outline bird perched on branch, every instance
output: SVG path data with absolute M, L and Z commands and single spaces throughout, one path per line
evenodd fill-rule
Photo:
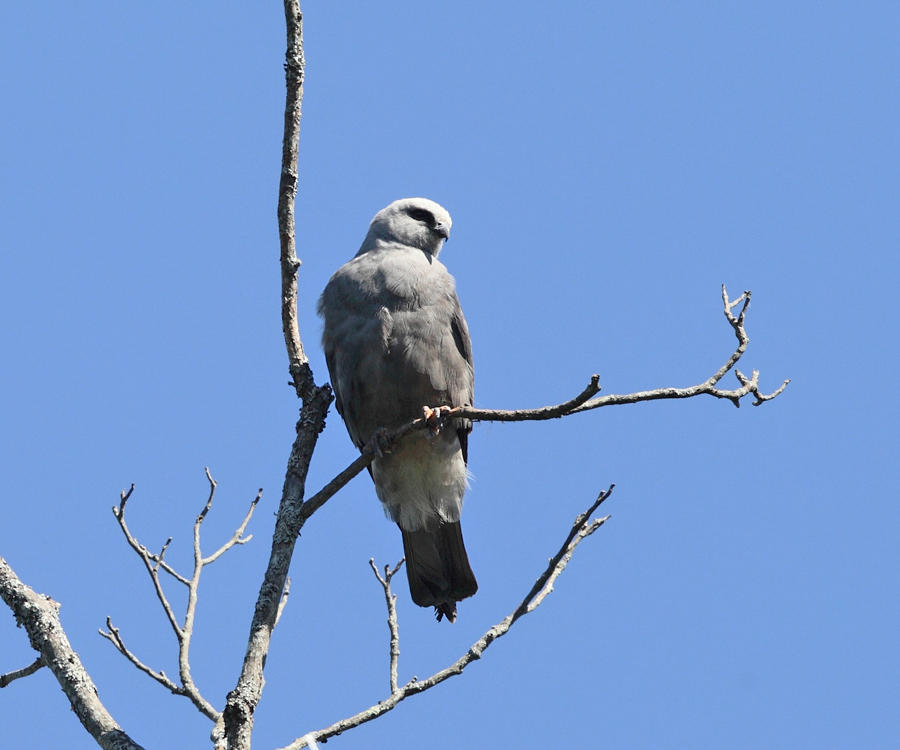
M 395 201 L 376 214 L 357 254 L 331 277 L 319 301 L 319 313 L 324 319 L 323 346 L 337 406 L 353 442 L 361 450 L 380 428 L 391 430 L 423 415 L 432 416 L 432 407 L 472 406 L 473 400 L 473 368 L 471 340 L 452 277 L 437 258 L 451 230 L 451 217 L 443 207 L 422 197 Z M 442 429 L 416 431 L 373 460 L 369 470 L 386 513 L 401 529 L 410 591 L 415 604 L 435 607 L 436 617 L 456 621 L 456 602 L 478 591 L 463 542 L 459 518 L 467 482 L 467 443 L 472 424 L 468 419 L 449 419 Z

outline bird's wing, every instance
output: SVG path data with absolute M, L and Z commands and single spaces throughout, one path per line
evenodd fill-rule
M 468 367 L 461 369 L 458 377 L 454 379 L 454 387 L 451 393 L 451 401 L 453 406 L 472 406 L 474 399 L 474 367 L 471 340 L 466 320 L 455 291 L 452 298 L 453 312 L 451 318 L 451 332 L 456 349 Z M 467 464 L 468 456 L 468 436 L 472 429 L 472 424 L 470 420 L 457 420 L 457 432 L 464 460 Z
M 348 264 L 341 268 L 328 283 L 319 301 L 319 313 L 324 319 L 322 342 L 337 408 L 343 419 L 354 444 L 361 449 L 371 437 L 374 430 L 364 412 L 371 401 L 372 385 L 366 375 L 372 371 L 371 363 L 383 356 L 383 335 L 377 309 L 360 294 L 358 269 Z

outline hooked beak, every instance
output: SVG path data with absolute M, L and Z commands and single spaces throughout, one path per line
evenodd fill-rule
M 433 230 L 438 236 L 442 237 L 445 241 L 450 239 L 449 238 L 450 231 L 448 226 L 442 222 L 437 222 L 434 227 Z

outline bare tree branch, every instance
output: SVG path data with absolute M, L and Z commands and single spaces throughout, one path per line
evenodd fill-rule
M 263 668 L 270 644 L 271 634 L 283 605 L 286 581 L 296 539 L 308 515 L 303 509 L 306 478 L 311 458 L 333 397 L 329 386 L 317 386 L 302 345 L 297 314 L 297 275 L 300 265 L 296 252 L 294 210 L 298 181 L 298 149 L 305 66 L 301 9 L 298 0 L 284 0 L 287 43 L 285 61 L 286 95 L 281 173 L 278 204 L 278 220 L 281 251 L 281 300 L 283 329 L 292 383 L 302 403 L 296 438 L 291 449 L 268 564 L 255 606 L 242 670 L 235 687 L 228 695 L 222 718 L 211 734 L 216 748 L 227 747 L 231 750 L 249 750 L 253 725 L 253 716 L 263 689 Z
M 159 554 L 149 553 L 149 557 L 156 569 L 162 569 L 172 577 L 187 587 L 190 587 L 190 580 L 183 576 L 172 568 L 164 559 L 164 555 L 172 541 L 171 537 L 166 540 Z
M 279 187 L 277 211 L 280 245 L 282 297 L 281 302 L 283 333 L 289 360 L 289 369 L 297 396 L 304 400 L 312 396 L 317 387 L 300 336 L 297 311 L 298 273 L 301 263 L 296 253 L 295 224 L 294 212 L 298 185 L 298 159 L 299 139 L 305 69 L 305 58 L 303 44 L 302 14 L 298 0 L 284 0 L 287 41 L 285 65 L 286 87 L 281 173 Z
M 133 483 L 128 490 L 123 490 L 120 494 L 120 506 L 113 506 L 112 510 L 128 543 L 140 558 L 149 574 L 157 596 L 169 622 L 177 638 L 181 639 L 182 631 L 172 608 L 162 588 L 159 577 L 158 570 L 169 542 L 163 545 L 160 555 L 151 557 L 151 555 L 145 546 L 139 543 L 131 533 L 125 520 L 125 508 L 135 488 Z
M 538 421 L 562 417 L 575 411 L 601 390 L 598 374 L 593 374 L 587 387 L 574 398 L 560 404 L 532 409 L 513 410 L 479 410 L 472 407 L 461 407 L 457 409 L 452 409 L 442 418 L 445 419 L 449 416 L 460 416 L 474 420 L 497 421 Z
M 507 633 L 514 623 L 521 617 L 534 611 L 553 590 L 555 582 L 565 569 L 578 545 L 607 521 L 610 516 L 592 519 L 593 512 L 611 495 L 614 485 L 601 492 L 593 504 L 576 518 L 561 547 L 549 561 L 547 567 L 514 611 L 501 621 L 489 629 L 454 663 L 423 680 L 414 678 L 401 687 L 396 687 L 395 678 L 392 673 L 390 695 L 385 699 L 350 717 L 339 721 L 324 729 L 310 732 L 298 738 L 280 750 L 299 750 L 304 747 L 314 748 L 316 742 L 323 742 L 330 738 L 381 716 L 394 708 L 407 697 L 430 689 L 449 678 L 462 673 L 469 664 L 480 659 L 482 655 L 492 643 Z M 390 577 L 399 570 L 399 565 L 389 572 L 386 565 L 384 579 L 378 572 L 372 559 L 370 564 L 383 587 L 388 605 L 390 623 L 393 597 L 390 591 Z M 391 669 L 395 669 L 394 648 L 394 639 L 397 634 L 395 610 L 394 623 L 388 625 L 391 629 Z
M 100 635 L 113 643 L 117 650 L 121 653 L 138 669 L 157 681 L 174 694 L 179 695 L 185 695 L 183 689 L 174 683 L 164 672 L 155 670 L 145 664 L 133 653 L 125 645 L 118 628 L 113 625 L 111 618 L 107 616 L 106 621 L 107 631 L 97 629 Z
M 25 628 L 32 646 L 40 655 L 40 660 L 56 677 L 74 712 L 89 734 L 106 750 L 144 750 L 125 733 L 100 701 L 97 689 L 66 636 L 59 617 L 59 605 L 48 596 L 40 595 L 22 582 L 4 559 L 0 557 L 0 596 L 13 612 L 18 625 Z
M 782 393 L 791 380 L 786 378 L 776 390 L 768 394 L 761 394 L 758 383 L 759 371 L 753 370 L 751 378 L 747 378 L 737 369 L 734 373 L 742 386 L 732 390 L 725 390 L 717 387 L 720 380 L 733 368 L 746 351 L 749 341 L 744 324 L 745 316 L 750 303 L 751 291 L 744 291 L 735 301 L 730 301 L 724 283 L 721 291 L 725 316 L 732 328 L 738 341 L 738 346 L 725 363 L 715 373 L 702 383 L 687 388 L 662 388 L 623 395 L 613 394 L 594 398 L 571 412 L 575 413 L 611 405 L 616 405 L 663 399 L 682 399 L 704 394 L 730 400 L 736 407 L 740 407 L 740 400 L 750 393 L 756 397 L 753 405 L 758 405 L 775 397 Z M 739 303 L 743 303 L 739 314 L 736 318 L 732 311 Z
M 4 688 L 14 681 L 21 678 L 29 676 L 37 671 L 44 666 L 43 658 L 39 656 L 29 665 L 23 668 L 9 672 L 0 676 L 0 688 Z
M 533 409 L 507 410 L 480 409 L 472 407 L 457 407 L 441 412 L 441 420 L 464 418 L 476 421 L 531 421 L 559 418 L 586 411 L 608 406 L 667 399 L 681 399 L 704 395 L 727 399 L 739 407 L 742 398 L 750 394 L 755 396 L 754 406 L 780 395 L 791 381 L 787 379 L 774 391 L 766 395 L 759 390 L 759 372 L 754 370 L 750 378 L 735 369 L 741 387 L 731 390 L 724 390 L 717 387 L 722 378 L 734 367 L 746 350 L 750 340 L 743 325 L 751 294 L 748 290 L 731 302 L 723 284 L 722 296 L 725 315 L 738 340 L 738 346 L 722 367 L 706 380 L 696 385 L 683 388 L 666 387 L 627 394 L 613 394 L 592 398 L 600 390 L 598 374 L 592 375 L 588 386 L 576 397 L 560 404 Z M 388 433 L 378 433 L 370 440 L 356 459 L 318 492 L 309 498 L 303 506 L 304 522 L 335 494 L 371 463 L 378 454 L 410 433 L 428 427 L 429 419 L 422 417 L 411 421 Z M 733 315 L 732 311 L 739 303 L 744 303 L 738 316 Z
M 252 534 L 243 537 L 243 535 L 255 509 L 262 497 L 263 489 L 260 488 L 250 506 L 241 524 L 236 530 L 231 538 L 223 544 L 220 548 L 210 555 L 201 560 L 203 566 L 208 565 L 215 561 L 224 553 L 236 545 L 242 545 L 248 542 L 253 538 Z M 199 524 L 195 529 L 195 536 L 199 528 Z
M 399 632 L 396 609 L 396 595 L 392 594 L 390 584 L 392 577 L 397 573 L 404 562 L 405 558 L 400 560 L 392 570 L 387 564 L 384 568 L 384 576 L 380 574 L 374 562 L 374 558 L 369 558 L 369 564 L 377 579 L 383 587 L 388 615 L 387 622 L 390 634 L 390 645 L 389 680 L 390 690 L 392 694 L 398 690 Z
M 195 521 L 193 529 L 193 551 L 194 563 L 193 572 L 188 590 L 188 601 L 179 639 L 179 675 L 185 694 L 199 710 L 214 721 L 218 720 L 220 714 L 201 694 L 193 680 L 189 660 L 189 654 L 194 626 L 200 577 L 207 562 L 203 558 L 200 542 L 200 527 L 212 506 L 217 485 L 206 466 L 205 472 L 210 488 L 207 502 Z M 230 539 L 215 553 L 210 557 L 209 562 L 213 562 L 223 553 L 238 543 L 261 496 L 258 492 L 242 522 Z
M 106 621 L 107 630 L 99 630 L 100 635 L 108 640 L 138 669 L 158 682 L 174 694 L 186 697 L 206 716 L 217 723 L 222 715 L 203 696 L 193 680 L 190 664 L 190 648 L 193 636 L 200 580 L 203 569 L 217 560 L 223 554 L 236 545 L 246 543 L 252 537 L 243 535 L 262 496 L 262 488 L 258 491 L 242 521 L 230 538 L 213 553 L 207 557 L 203 557 L 200 540 L 200 527 L 212 507 L 217 485 L 207 466 L 205 472 L 209 485 L 209 493 L 206 503 L 196 518 L 193 527 L 193 570 L 190 580 L 171 568 L 164 560 L 164 556 L 172 539 L 166 541 L 159 554 L 150 553 L 133 535 L 127 525 L 125 515 L 127 504 L 134 490 L 134 485 L 121 493 L 120 504 L 113 507 L 113 512 L 128 543 L 141 559 L 150 577 L 159 600 L 174 632 L 178 643 L 179 685 L 162 671 L 152 669 L 127 648 L 118 628 L 114 627 L 109 616 Z M 187 585 L 188 597 L 183 623 L 179 622 L 164 592 L 159 574 L 160 568 L 164 569 L 177 580 Z

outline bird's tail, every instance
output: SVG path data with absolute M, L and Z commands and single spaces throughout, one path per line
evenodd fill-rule
M 414 602 L 422 607 L 434 606 L 438 622 L 446 615 L 450 623 L 456 620 L 456 602 L 476 593 L 478 586 L 469 563 L 462 536 L 460 522 L 442 524 L 433 530 L 406 531 L 401 528 L 409 587 Z

